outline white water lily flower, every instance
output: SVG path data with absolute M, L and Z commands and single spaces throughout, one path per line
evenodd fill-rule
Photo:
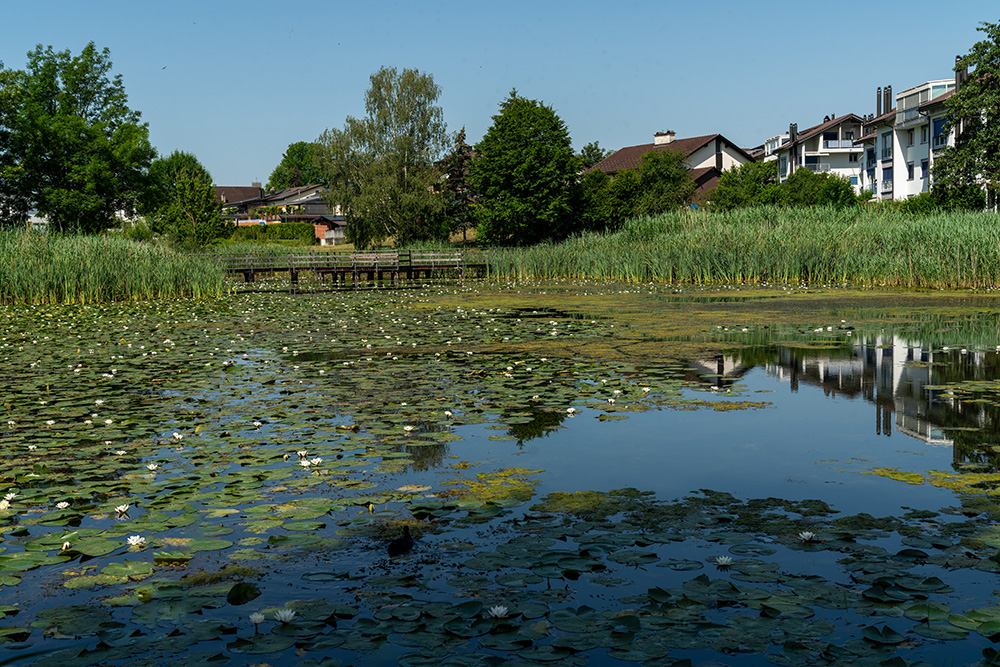
M 574 414 L 576 411 L 576 409 L 572 407 L 570 407 L 565 411 L 569 414 Z
M 111 425 L 113 422 L 113 420 L 111 419 L 107 419 L 103 422 L 107 425 Z
M 9 510 L 10 506 L 10 502 L 7 500 L 0 500 L 0 511 L 5 511 Z
M 70 502 L 62 501 L 58 503 L 57 502 L 56 507 L 57 509 L 62 510 L 67 508 L 70 506 Z
M 642 390 L 645 393 L 647 393 L 652 390 L 651 389 L 650 387 L 643 387 Z
M 412 432 L 416 427 L 412 425 L 405 425 L 404 427 L 403 425 L 403 430 L 407 432 Z
M 13 492 L 8 492 L 10 493 L 5 494 L 4 499 L 10 501 L 12 501 L 15 497 L 16 499 L 17 494 Z
M 146 465 L 146 466 L 148 470 L 153 471 L 157 470 L 160 467 L 156 464 L 154 463 L 150 463 Z
M 489 608 L 487 612 L 491 618 L 503 618 L 507 617 L 509 610 L 506 606 L 501 605 L 497 605 Z
M 104 404 L 104 400 L 100 399 L 96 399 L 94 404 L 99 406 Z
M 444 410 L 444 415 L 449 418 L 453 417 L 453 413 L 451 411 L 447 410 L 445 412 Z
M 260 429 L 262 425 L 262 422 L 258 421 L 254 421 L 253 424 L 253 425 L 256 429 Z
M 45 423 L 50 426 L 55 424 L 55 421 L 50 419 L 51 420 L 47 420 Z
M 249 615 L 249 621 L 255 625 L 262 623 L 265 619 L 265 617 L 262 613 L 258 612 L 254 612 Z
M 803 531 L 798 534 L 799 539 L 804 542 L 810 542 L 815 538 L 815 534 L 811 531 Z
M 314 457 L 308 461 L 313 465 L 318 467 L 322 462 L 322 458 L 318 457 Z
M 607 402 L 612 405 L 616 402 L 614 398 L 609 398 L 608 397 Z
M 126 454 L 127 453 L 126 450 L 116 450 L 115 454 L 119 456 L 122 456 Z
M 299 463 L 303 468 L 307 468 L 311 466 L 312 462 L 309 460 L 300 460 Z
M 299 450 L 298 452 L 297 450 L 297 455 L 300 459 L 304 459 L 308 458 L 308 454 L 307 450 Z
M 184 436 L 177 432 L 173 432 L 172 437 L 176 440 L 182 440 Z
M 37 445 L 28 445 L 28 450 L 30 451 L 34 451 L 37 449 Z
M 61 551 L 65 551 L 69 549 L 70 547 L 70 543 L 69 541 L 65 541 L 61 546 Z
M 140 547 L 146 545 L 146 539 L 139 535 L 132 535 L 127 538 L 127 542 L 130 547 Z
M 295 611 L 287 608 L 283 608 L 276 611 L 274 615 L 276 620 L 282 623 L 288 623 L 292 621 L 297 615 Z
M 115 510 L 118 515 L 122 515 L 127 514 L 130 508 L 130 504 L 124 504 L 116 507 Z
M 717 566 L 722 567 L 727 567 L 733 564 L 733 558 L 729 556 L 718 556 L 713 559 Z

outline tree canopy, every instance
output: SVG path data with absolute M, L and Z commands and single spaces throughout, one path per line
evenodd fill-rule
M 613 151 L 603 149 L 599 146 L 599 142 L 595 141 L 583 146 L 578 156 L 581 162 L 583 169 L 588 169 L 610 155 Z
M 267 190 L 280 190 L 293 187 L 312 185 L 322 182 L 323 173 L 317 161 L 319 146 L 314 142 L 301 141 L 290 144 L 284 153 L 281 160 L 272 172 L 266 186 Z
M 778 162 L 773 160 L 765 162 L 748 162 L 725 171 L 720 175 L 717 187 L 711 194 L 711 206 L 720 209 L 731 209 L 740 207 L 782 203 L 784 196 L 784 192 L 778 182 Z
M 565 124 L 551 108 L 538 101 L 522 98 L 514 90 L 503 103 L 484 137 L 475 147 L 476 156 L 470 172 L 470 181 L 478 196 L 476 214 L 478 225 L 477 240 L 490 244 L 526 245 L 545 240 L 565 237 L 577 229 L 574 220 L 579 188 L 576 175 L 580 169 L 580 163 L 572 149 L 570 137 Z
M 109 49 L 98 50 L 91 41 L 78 56 L 39 45 L 29 53 L 24 71 L 0 69 L 0 224 L 22 224 L 32 210 L 48 218 L 52 229 L 94 232 L 113 226 L 117 213 L 132 214 L 143 189 L 147 169 L 156 152 L 149 141 L 147 124 L 140 122 L 140 113 L 129 108 L 121 75 L 109 77 L 112 66 Z
M 177 246 L 188 249 L 206 246 L 226 234 L 226 224 L 221 215 L 221 204 L 216 195 L 211 174 L 191 153 L 176 151 L 164 158 L 156 158 L 149 168 L 149 185 L 140 209 L 149 220 L 154 231 L 164 234 Z
M 326 198 L 331 207 L 339 206 L 347 221 L 346 238 L 360 248 L 374 247 L 392 237 L 400 244 L 419 239 L 447 236 L 446 201 L 436 193 L 441 175 L 434 165 L 450 144 L 441 107 L 436 104 L 441 92 L 431 76 L 415 70 L 384 67 L 370 77 L 371 85 L 365 96 L 366 116 L 360 119 L 348 117 L 343 130 L 329 129 L 318 139 L 323 180 L 331 186 Z
M 995 205 L 1000 189 L 1000 23 L 984 23 L 976 29 L 988 37 L 973 45 L 968 54 L 958 60 L 955 68 L 965 70 L 972 68 L 967 77 L 944 104 L 948 114 L 948 128 L 956 131 L 955 146 L 946 148 L 934 165 L 933 184 L 936 199 L 945 207 L 978 208 L 986 202 L 982 191 L 984 185 L 991 203 Z

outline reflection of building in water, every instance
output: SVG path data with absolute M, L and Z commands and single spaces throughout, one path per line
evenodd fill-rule
M 995 377 L 996 354 L 972 351 L 944 350 L 936 352 L 922 344 L 907 341 L 897 336 L 879 336 L 865 341 L 838 343 L 832 348 L 780 346 L 770 354 L 741 352 L 731 357 L 714 372 L 721 375 L 723 367 L 744 374 L 751 353 L 758 357 L 754 361 L 764 366 L 768 374 L 789 384 L 793 392 L 802 384 L 820 387 L 826 395 L 865 399 L 876 405 L 875 426 L 877 434 L 891 435 L 892 429 L 933 445 L 952 446 L 955 442 L 946 436 L 942 425 L 982 428 L 986 424 L 987 412 L 980 407 L 954 403 L 938 391 L 926 387 L 964 379 Z M 985 368 L 988 357 L 992 368 Z

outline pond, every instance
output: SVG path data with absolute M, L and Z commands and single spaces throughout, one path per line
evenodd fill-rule
M 45 665 L 150 664 L 654 665 L 847 665 L 994 664 L 1000 632 L 1000 605 L 996 604 L 1000 377 L 1000 303 L 995 296 L 780 288 L 705 289 L 579 282 L 559 284 L 466 284 L 319 294 L 240 294 L 216 300 L 0 309 L 3 402 L 0 426 L 0 639 L 0 661 Z

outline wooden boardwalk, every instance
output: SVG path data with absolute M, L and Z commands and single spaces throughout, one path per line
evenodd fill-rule
M 486 252 L 457 250 L 411 250 L 405 251 L 357 252 L 352 253 L 334 252 L 319 252 L 283 255 L 284 256 L 234 255 L 219 256 L 218 260 L 226 272 L 243 275 L 245 283 L 252 283 L 258 275 L 288 273 L 292 284 L 296 285 L 302 272 L 314 272 L 320 280 L 331 279 L 338 285 L 347 285 L 349 280 L 353 286 L 386 281 L 397 282 L 402 280 L 429 279 L 433 276 L 462 279 L 472 271 L 485 273 L 489 268 L 490 254 Z

